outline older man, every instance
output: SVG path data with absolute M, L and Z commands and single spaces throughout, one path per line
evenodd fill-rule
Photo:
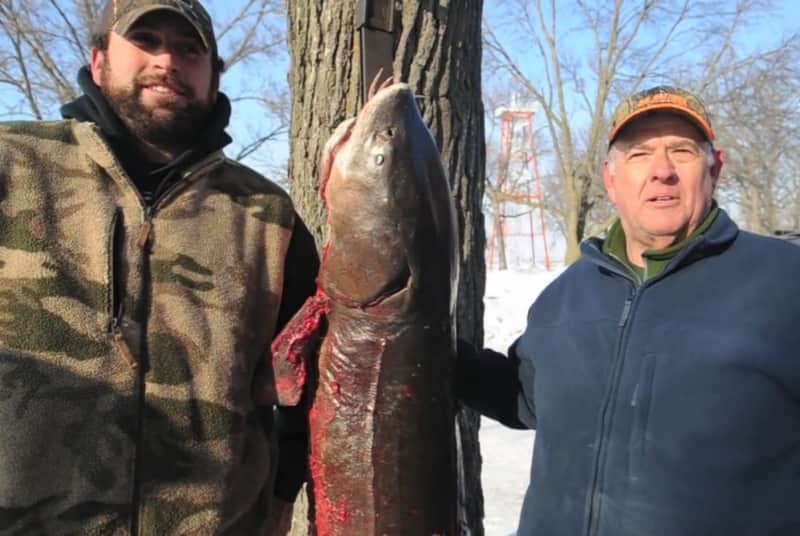
M 223 156 L 230 103 L 218 89 L 222 67 L 209 15 L 196 0 L 109 0 L 94 32 L 90 64 L 78 74 L 84 96 L 62 108 L 65 121 L 0 124 L 0 526 L 1 534 L 260 534 L 265 530 L 274 496 L 290 502 L 304 477 L 303 415 L 299 415 L 296 447 L 281 449 L 281 458 L 296 456 L 295 468 L 278 465 L 272 407 L 256 407 L 252 389 L 272 376 L 263 359 L 273 335 L 313 290 L 318 263 L 313 241 L 296 215 L 287 194 L 259 174 Z
M 527 328 L 510 350 L 509 359 L 486 350 L 473 357 L 462 351 L 456 384 L 464 401 L 507 423 L 537 429 L 531 479 L 519 525 L 519 535 L 664 536 L 755 536 L 800 534 L 800 331 L 795 325 L 800 312 L 800 250 L 786 242 L 742 232 L 712 198 L 723 163 L 705 107 L 697 97 L 677 88 L 657 87 L 626 98 L 614 114 L 608 156 L 603 172 L 605 186 L 619 217 L 604 239 L 590 239 L 582 244 L 582 257 L 547 288 L 530 308 Z

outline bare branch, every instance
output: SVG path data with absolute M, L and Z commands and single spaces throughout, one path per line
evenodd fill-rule
M 558 203 L 549 203 L 547 207 L 560 207 L 549 214 L 563 218 L 563 227 L 567 230 L 568 256 L 577 255 L 577 245 L 590 228 L 595 229 L 609 214 L 600 172 L 606 145 L 604 135 L 611 110 L 621 96 L 632 93 L 647 83 L 679 82 L 700 92 L 715 107 L 732 92 L 734 83 L 740 90 L 758 80 L 751 77 L 742 80 L 741 75 L 760 61 L 761 52 L 737 56 L 742 40 L 753 38 L 743 33 L 745 22 L 768 12 L 767 0 L 739 0 L 729 8 L 712 2 L 653 0 L 576 0 L 572 7 L 555 0 L 497 0 L 510 9 L 484 23 L 484 54 L 494 74 L 489 83 L 511 83 L 523 89 L 542 106 L 538 119 L 543 121 L 553 155 L 547 162 L 557 180 Z M 592 50 L 584 62 L 574 58 L 578 50 Z M 564 20 L 574 21 L 566 33 L 558 28 Z M 773 182 L 761 190 L 787 191 Z M 760 76 L 777 82 L 778 73 L 767 75 L 759 69 Z M 780 81 L 779 88 L 791 87 L 790 82 Z M 778 206 L 774 196 L 765 206 Z M 788 152 L 783 147 L 779 153 L 784 161 Z M 751 140 L 748 133 L 741 140 Z

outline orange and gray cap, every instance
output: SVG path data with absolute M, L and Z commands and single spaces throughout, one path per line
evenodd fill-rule
M 664 111 L 676 113 L 690 120 L 711 143 L 715 139 L 706 108 L 700 98 L 685 90 L 669 86 L 658 86 L 634 94 L 623 100 L 616 109 L 612 117 L 609 144 L 611 144 L 623 128 L 644 114 L 655 111 Z
M 185 18 L 197 32 L 207 49 L 211 52 L 212 58 L 217 58 L 217 45 L 210 16 L 203 6 L 197 0 L 109 0 L 106 5 L 98 21 L 96 29 L 97 35 L 112 31 L 120 35 L 125 35 L 130 29 L 142 16 L 157 10 L 166 10 L 171 11 Z

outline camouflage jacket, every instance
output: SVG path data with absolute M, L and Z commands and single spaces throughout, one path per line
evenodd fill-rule
M 252 398 L 253 381 L 275 329 L 284 276 L 284 262 L 295 214 L 288 195 L 260 175 L 216 153 L 195 164 L 149 210 L 92 123 L 61 121 L 0 124 L 0 461 L 0 534 L 141 534 L 157 536 L 185 534 L 255 534 L 269 505 L 275 456 L 269 425 Z

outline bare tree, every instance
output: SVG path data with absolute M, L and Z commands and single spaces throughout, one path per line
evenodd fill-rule
M 1 0 L 0 5 L 0 34 L 5 38 L 0 40 L 0 83 L 17 98 L 12 107 L 4 110 L 6 114 L 29 115 L 36 119 L 55 117 L 60 103 L 74 99 L 77 95 L 77 89 L 73 81 L 79 66 L 88 59 L 89 23 L 97 12 L 97 3 L 85 3 L 66 11 L 64 7 L 55 1 L 39 0 L 26 1 L 14 0 Z
M 672 82 L 685 65 L 709 65 L 697 59 L 717 57 L 734 43 L 749 18 L 770 7 L 768 2 L 759 0 L 738 0 L 734 3 L 655 0 L 636 1 L 630 0 L 577 0 L 571 5 L 553 0 L 499 0 L 498 16 L 484 22 L 484 33 L 487 67 L 493 79 L 512 83 L 540 105 L 548 136 L 554 152 L 553 165 L 561 185 L 563 218 L 567 244 L 566 259 L 569 263 L 577 258 L 579 242 L 605 220 L 608 212 L 601 182 L 601 165 L 607 146 L 608 118 L 613 107 L 623 95 L 642 89 L 644 84 Z
M 91 29 L 105 2 L 101 0 L 0 0 L 0 116 L 7 118 L 57 119 L 60 105 L 74 99 L 81 93 L 76 81 L 77 72 L 89 59 Z M 265 144 L 274 140 L 285 140 L 289 117 L 288 94 L 283 69 L 272 67 L 286 65 L 285 8 L 281 0 L 244 0 L 234 3 L 216 0 L 204 2 L 215 22 L 221 57 L 225 59 L 227 71 L 222 80 L 222 88 L 234 103 L 232 123 L 239 135 L 235 136 L 233 158 L 247 158 L 258 167 L 283 176 L 284 160 L 275 163 L 275 156 L 264 151 Z M 248 76 L 255 71 L 259 76 Z
M 796 91 L 800 84 L 800 33 L 785 38 L 777 47 L 754 56 L 740 56 L 734 46 L 706 70 L 710 74 L 705 93 L 711 97 L 718 146 L 726 152 L 726 161 L 720 186 L 720 193 L 730 204 L 739 207 L 741 225 L 746 229 L 759 233 L 770 234 L 781 229 L 800 229 L 799 181 L 797 171 L 800 161 L 800 94 Z

